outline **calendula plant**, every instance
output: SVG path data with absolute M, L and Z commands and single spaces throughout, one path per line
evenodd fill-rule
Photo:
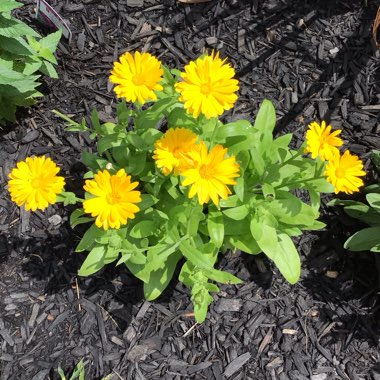
M 184 72 L 170 70 L 150 54 L 137 52 L 124 54 L 114 66 L 109 80 L 116 84 L 115 92 L 122 100 L 117 106 L 117 123 L 100 123 L 97 112 L 92 113 L 92 128 L 87 127 L 85 121 L 77 123 L 57 112 L 67 122 L 69 131 L 89 131 L 96 144 L 96 153 L 83 152 L 82 158 L 89 170 L 85 176 L 85 199 L 79 199 L 72 193 L 62 192 L 63 178 L 57 176 L 57 169 L 44 161 L 51 169 L 42 169 L 42 163 L 32 167 L 31 162 L 19 163 L 10 176 L 9 189 L 14 201 L 31 209 L 59 200 L 66 204 L 80 202 L 82 206 L 73 212 L 70 220 L 73 228 L 82 223 L 91 224 L 76 248 L 77 252 L 90 251 L 78 274 L 85 276 L 91 275 L 110 263 L 123 264 L 144 283 L 145 298 L 155 300 L 168 285 L 176 269 L 180 265 L 179 280 L 191 288 L 195 317 L 198 322 L 205 320 L 213 292 L 219 292 L 218 284 L 237 284 L 242 282 L 232 274 L 216 268 L 219 253 L 239 250 L 255 255 L 263 252 L 272 260 L 286 280 L 293 284 L 299 280 L 301 268 L 300 257 L 291 238 L 301 235 L 303 230 L 316 230 L 325 226 L 318 220 L 321 192 L 352 190 L 348 175 L 363 175 L 346 168 L 346 162 L 359 158 L 340 156 L 338 148 L 342 143 L 338 137 L 339 131 L 331 132 L 331 126 L 311 124 L 306 137 L 307 142 L 297 150 L 290 149 L 291 134 L 273 138 L 276 119 L 275 110 L 270 100 L 264 100 L 253 124 L 244 119 L 225 124 L 217 118 L 236 103 L 239 84 L 231 65 L 214 53 L 202 56 L 185 66 Z M 304 201 L 297 197 L 298 191 L 302 191 Z
M 23 5 L 15 0 L 1 0 L 0 5 L 0 124 L 7 121 L 14 122 L 16 109 L 19 106 L 28 106 L 35 103 L 35 98 L 43 96 L 36 88 L 41 84 L 37 81 L 40 77 L 38 72 L 49 76 L 53 78 L 57 78 L 57 73 L 53 65 L 57 63 L 56 59 L 53 54 L 61 37 L 60 31 L 51 34 L 43 38 L 36 32 L 26 24 L 11 15 L 11 11 Z
M 344 245 L 345 248 L 351 251 L 365 251 L 380 252 L 380 184 L 374 184 L 364 188 L 367 204 L 359 201 L 349 200 L 343 200 L 335 199 L 328 204 L 331 206 L 339 205 L 344 206 L 344 211 L 350 216 L 357 219 L 371 227 L 360 230 L 347 239 Z M 374 150 L 371 155 L 373 164 L 374 163 L 378 170 L 380 170 L 380 151 Z

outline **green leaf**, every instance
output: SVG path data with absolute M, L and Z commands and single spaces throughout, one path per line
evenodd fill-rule
M 214 138 L 216 142 L 223 142 L 225 141 L 227 137 L 238 136 L 245 136 L 252 132 L 253 127 L 252 126 L 250 122 L 246 120 L 239 120 L 219 127 L 218 128 L 215 134 Z
M 374 247 L 380 244 L 380 226 L 375 226 L 377 227 L 372 227 L 361 230 L 357 232 L 348 239 L 347 240 L 344 245 L 344 248 L 353 251 L 363 251 L 370 250 Z
M 100 155 L 111 148 L 121 146 L 125 140 L 125 134 L 123 133 L 114 133 L 112 134 L 106 135 L 100 138 L 98 142 L 97 143 L 97 148 Z
M 370 193 L 366 195 L 366 198 L 371 207 L 379 213 L 380 213 L 380 194 L 372 193 Z M 380 214 L 379 216 L 379 222 L 380 220 Z
M 380 218 L 379 213 L 372 208 L 364 204 L 355 204 L 357 205 L 352 205 L 344 207 L 344 211 L 350 216 L 357 219 L 362 221 L 367 224 L 372 225 L 380 225 Z
M 155 233 L 157 228 L 157 224 L 155 221 L 149 220 L 144 220 L 140 222 L 139 222 L 135 225 L 134 226 L 130 232 L 130 236 L 134 238 L 141 238 L 151 236 Z
M 243 234 L 241 235 L 233 236 L 229 236 L 228 241 L 232 246 L 244 252 L 255 255 L 260 253 L 262 251 L 258 245 L 256 241 L 251 234 Z
M 12 10 L 20 7 L 24 5 L 14 0 L 8 0 L 4 1 L 4 0 L 0 3 L 0 12 L 8 12 Z
M 209 208 L 209 212 L 207 218 L 207 223 L 208 233 L 210 237 L 212 243 L 218 248 L 222 246 L 224 239 L 224 221 L 223 214 L 219 211 L 216 210 L 212 211 Z
M 85 380 L 85 369 L 84 364 L 82 359 L 76 366 L 69 380 L 77 380 L 75 379 L 81 380 Z
M 207 315 L 208 307 L 213 301 L 213 297 L 209 293 L 208 289 L 206 288 L 205 284 L 201 283 L 195 283 L 192 288 L 192 295 L 191 299 L 194 305 L 194 312 L 197 323 L 203 323 L 205 320 Z
M 56 58 L 55 57 L 53 53 L 53 52 L 46 48 L 41 48 L 39 51 L 39 56 L 43 58 L 45 60 L 51 63 L 56 64 L 57 64 Z
M 265 99 L 261 105 L 255 120 L 254 128 L 262 132 L 263 133 L 272 133 L 274 129 L 276 122 L 276 116 L 275 109 L 272 102 L 270 100 L 266 99 Z
M 29 56 L 35 53 L 30 47 L 25 40 L 21 37 L 16 38 L 10 37 L 5 37 L 0 35 L 0 45 L 2 50 L 18 55 L 23 56 Z
M 188 220 L 187 233 L 188 236 L 194 236 L 197 234 L 198 230 L 199 223 L 206 217 L 203 213 L 203 208 L 199 204 L 195 204 L 197 205 L 192 208 L 190 216 Z
M 211 270 L 213 269 L 213 266 L 207 261 L 205 259 L 204 255 L 195 247 L 188 241 L 182 241 L 179 246 L 180 250 L 182 253 L 193 265 L 198 267 L 202 269 Z
M 157 298 L 168 285 L 174 273 L 176 266 L 178 262 L 182 257 L 180 253 L 176 251 L 167 258 L 166 264 L 164 268 L 160 268 L 150 273 L 149 281 L 144 283 L 144 295 L 147 300 L 151 301 Z
M 301 271 L 301 263 L 300 258 L 298 252 L 291 239 L 287 234 L 278 234 L 279 248 L 280 248 L 278 252 L 273 252 L 274 254 L 273 258 L 268 255 L 274 262 L 281 273 L 289 283 L 294 284 L 299 280 Z
M 58 195 L 57 196 L 56 201 L 59 202 L 63 202 L 64 206 L 71 205 L 69 204 L 73 205 L 80 201 L 73 192 L 63 192 Z
M 54 67 L 50 62 L 46 61 L 44 61 L 41 66 L 40 69 L 41 72 L 46 75 L 54 79 L 57 79 L 58 77 L 57 71 L 56 71 Z
M 171 108 L 176 102 L 176 97 L 166 97 L 155 102 L 153 106 L 144 111 L 140 112 L 135 119 L 135 123 L 136 129 L 142 129 L 155 128 L 159 121 L 169 112 Z
M 246 205 L 241 205 L 243 206 L 239 206 L 232 208 L 228 208 L 230 209 L 223 210 L 223 214 L 230 218 L 234 220 L 242 220 L 248 215 L 249 211 L 249 210 Z
M 378 150 L 373 150 L 371 153 L 371 159 L 374 164 L 379 171 L 380 169 L 380 151 Z
M 241 280 L 230 273 L 223 271 L 215 269 L 211 269 L 211 270 L 204 269 L 203 271 L 208 278 L 214 281 L 219 282 L 225 284 L 239 284 L 243 282 Z
M 196 121 L 191 115 L 187 113 L 185 109 L 180 107 L 175 107 L 169 114 L 167 118 L 168 128 L 177 128 L 178 126 L 185 127 L 190 127 L 190 129 L 194 128 L 196 125 Z
M 137 204 L 140 209 L 140 211 L 146 210 L 158 202 L 158 198 L 155 197 L 149 194 L 141 194 L 141 202 Z
M 9 69 L 3 66 L 0 66 L 0 85 L 5 85 L 10 86 L 16 88 L 19 93 L 25 93 L 30 91 L 34 91 L 39 84 L 35 81 L 40 77 L 37 75 L 25 75 L 21 73 Z
M 40 39 L 39 42 L 42 48 L 46 49 L 51 52 L 55 51 L 63 33 L 59 30 L 46 36 Z M 57 63 L 55 58 L 53 55 L 53 60 L 47 59 L 52 63 Z
M 104 260 L 106 251 L 105 246 L 101 245 L 102 246 L 97 246 L 92 249 L 83 263 L 78 273 L 81 276 L 88 276 L 95 273 L 96 272 L 103 268 L 105 264 Z
M 21 37 L 26 35 L 30 36 L 39 37 L 39 35 L 34 30 L 24 23 L 12 17 L 5 17 L 5 14 L 0 14 L 0 35 L 2 36 L 15 38 L 13 37 Z
M 80 242 L 76 248 L 76 252 L 81 252 L 90 248 L 94 244 L 96 239 L 101 237 L 102 236 L 106 233 L 103 229 L 98 228 L 94 223 L 86 232 L 82 238 Z
M 272 226 L 265 224 L 264 220 L 259 216 L 255 214 L 250 223 L 250 230 L 252 235 L 260 248 L 264 253 L 276 251 L 278 248 L 278 242 L 276 229 Z
M 84 217 L 84 215 L 88 215 L 84 212 L 84 210 L 79 208 L 75 210 L 74 210 L 70 216 L 70 224 L 72 228 L 75 228 L 77 225 L 86 223 L 93 222 L 94 219 L 91 217 Z

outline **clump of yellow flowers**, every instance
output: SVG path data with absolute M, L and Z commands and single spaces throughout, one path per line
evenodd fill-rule
M 238 98 L 239 83 L 232 65 L 217 53 L 205 54 L 185 66 L 183 72 L 167 67 L 149 53 L 127 52 L 113 66 L 110 77 L 117 97 L 121 99 L 117 106 L 118 123 L 100 124 L 95 110 L 92 115 L 92 124 L 89 128 L 84 121 L 78 123 L 56 112 L 66 120 L 70 131 L 90 131 L 95 140 L 97 153 L 84 152 L 82 159 L 87 166 L 84 200 L 64 190 L 65 180 L 58 175 L 59 167 L 49 157 L 29 157 L 10 172 L 9 191 L 13 201 L 29 210 L 43 209 L 57 201 L 81 206 L 72 213 L 70 220 L 72 227 L 92 221 L 77 248 L 77 252 L 90 251 L 80 270 L 79 275 L 91 275 L 110 263 L 123 264 L 144 283 L 144 295 L 149 301 L 157 298 L 169 283 L 177 266 L 181 265 L 179 280 L 191 288 L 196 321 L 201 322 L 206 318 L 208 307 L 212 300 L 210 293 L 219 291 L 217 283 L 234 284 L 242 282 L 232 274 L 215 268 L 219 252 L 240 250 L 253 255 L 264 252 L 290 284 L 297 282 L 301 273 L 301 260 L 291 237 L 301 235 L 303 230 L 317 230 L 325 225 L 318 220 L 321 192 L 355 192 L 362 186 L 363 165 L 359 158 L 347 151 L 341 156 L 338 148 L 343 144 L 339 130 L 335 131 L 324 123 L 312 122 L 306 134 L 306 144 L 297 150 L 289 148 L 292 134 L 273 138 L 276 119 L 275 109 L 269 100 L 264 100 L 253 124 L 245 119 L 225 124 L 218 118 L 233 107 Z M 310 193 L 309 203 L 295 196 L 298 188 Z

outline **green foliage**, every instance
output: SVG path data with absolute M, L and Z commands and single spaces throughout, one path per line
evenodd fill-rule
M 11 11 L 23 5 L 13 0 L 2 0 L 0 6 L 0 124 L 7 121 L 14 122 L 16 109 L 19 106 L 28 106 L 34 103 L 36 98 L 43 95 L 36 89 L 39 85 L 40 72 L 53 78 L 57 78 L 57 74 L 54 66 L 57 62 L 53 54 L 61 37 L 61 32 L 59 31 L 42 38 L 31 28 L 21 21 L 11 15 Z
M 69 377 L 67 377 L 61 367 L 58 367 L 58 373 L 60 376 L 61 380 L 85 380 L 85 366 L 83 360 L 82 360 L 77 363 L 77 364 Z M 111 379 L 111 375 L 109 375 L 105 377 L 101 380 L 109 380 Z
M 180 267 L 179 280 L 191 289 L 195 317 L 198 322 L 204 321 L 213 293 L 219 291 L 218 284 L 237 284 L 242 281 L 230 273 L 216 268 L 219 252 L 241 250 L 254 255 L 263 252 L 277 267 L 286 280 L 293 284 L 299 280 L 301 269 L 300 258 L 291 237 L 300 236 L 303 230 L 315 230 L 325 227 L 319 220 L 320 192 L 332 192 L 332 187 L 324 178 L 325 163 L 307 158 L 303 155 L 304 147 L 294 150 L 289 148 L 292 134 L 273 138 L 276 119 L 275 109 L 269 100 L 264 100 L 253 125 L 248 120 L 240 120 L 225 124 L 215 118 L 209 120 L 202 116 L 196 119 L 186 113 L 173 88 L 178 72 L 165 68 L 164 90 L 158 94 L 157 102 L 143 110 L 139 106 L 129 109 L 123 101 L 117 108 L 118 123 L 100 123 L 97 113 L 93 110 L 91 129 L 84 121 L 77 123 L 58 113 L 66 120 L 71 131 L 89 131 L 97 144 L 97 153 L 84 152 L 82 158 L 89 170 L 84 178 L 92 178 L 96 172 L 108 168 L 112 174 L 123 168 L 139 185 L 142 196 L 139 213 L 118 230 L 103 230 L 92 224 L 84 235 L 77 248 L 78 252 L 89 252 L 80 270 L 79 275 L 91 275 L 108 263 L 125 264 L 133 274 L 144 282 L 145 297 L 149 300 L 155 300 L 167 286 L 175 272 L 176 266 Z M 221 144 L 228 149 L 228 155 L 235 155 L 240 167 L 240 175 L 235 186 L 231 186 L 232 195 L 217 205 L 211 204 L 201 206 L 196 199 L 188 199 L 188 188 L 182 186 L 180 178 L 172 174 L 166 177 L 157 169 L 153 158 L 154 144 L 163 134 L 156 127 L 165 121 L 168 128 L 185 127 L 197 134 L 210 148 L 217 144 Z M 88 222 L 89 218 L 81 208 L 71 215 L 72 226 Z M 302 190 L 305 201 L 294 195 Z
M 332 207 L 337 205 L 344 206 L 344 211 L 350 216 L 370 226 L 369 228 L 365 228 L 357 232 L 347 239 L 344 245 L 345 248 L 351 251 L 365 251 L 380 252 L 380 183 L 369 186 L 365 188 L 367 204 L 358 201 L 348 200 L 343 200 L 335 199 L 328 204 Z M 374 150 L 371 155 L 372 160 L 376 167 L 380 170 L 380 151 Z

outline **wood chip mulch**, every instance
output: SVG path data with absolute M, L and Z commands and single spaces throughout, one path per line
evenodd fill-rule
M 297 243 L 303 264 L 302 280 L 295 286 L 287 284 L 267 259 L 240 254 L 229 254 L 220 260 L 220 267 L 235 274 L 245 281 L 241 286 L 224 286 L 215 299 L 204 325 L 195 324 L 188 290 L 174 280 L 160 299 L 150 303 L 143 299 L 141 284 L 122 267 L 111 267 L 89 278 L 76 277 L 84 255 L 73 251 L 83 231 L 70 229 L 68 222 L 69 211 L 57 204 L 44 212 L 28 213 L 11 204 L 6 188 L 7 176 L 16 163 L 29 155 L 48 154 L 61 166 L 70 190 L 80 190 L 85 169 L 80 162 L 80 151 L 94 149 L 88 135 L 65 132 L 63 124 L 51 111 L 57 109 L 79 120 L 96 106 L 103 121 L 112 120 L 116 103 L 108 77 L 113 62 L 123 51 L 147 50 L 171 66 L 180 68 L 204 50 L 218 49 L 234 66 L 241 84 L 239 100 L 233 112 L 226 115 L 226 121 L 244 117 L 252 120 L 262 100 L 267 97 L 275 103 L 278 119 L 277 133 L 293 132 L 295 147 L 303 142 L 306 126 L 310 121 L 325 119 L 341 130 L 347 147 L 366 161 L 367 183 L 378 179 L 369 158 L 371 149 L 380 149 L 380 77 L 380 53 L 372 40 L 372 27 L 378 4 L 355 1 L 253 0 L 249 1 L 223 0 L 191 5 L 169 0 L 85 0 L 74 2 L 50 1 L 70 24 L 73 34 L 72 42 L 62 41 L 58 49 L 59 80 L 46 80 L 41 89 L 45 96 L 38 105 L 20 113 L 18 123 L 0 132 L 0 323 L 0 380 L 33 380 L 58 379 L 57 366 L 69 372 L 79 360 L 85 359 L 87 379 L 98 379 L 110 373 L 113 379 L 260 379 L 281 380 L 380 379 L 379 324 L 379 266 L 374 254 L 344 252 L 343 242 L 359 226 L 338 209 L 322 208 L 322 218 L 328 225 L 324 231 L 304 234 Z M 26 7 L 16 13 L 25 20 L 33 21 L 33 3 L 29 0 Z

